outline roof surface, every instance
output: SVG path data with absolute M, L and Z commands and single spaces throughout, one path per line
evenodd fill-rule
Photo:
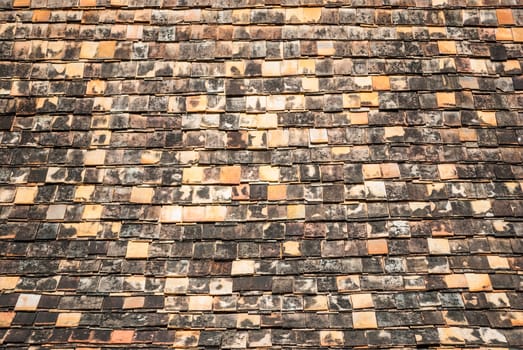
M 523 5 L 520 0 L 219 0 L 0 0 L 0 331 L 0 347 L 8 349 L 262 348 L 283 349 L 326 348 L 523 348 L 523 127 Z

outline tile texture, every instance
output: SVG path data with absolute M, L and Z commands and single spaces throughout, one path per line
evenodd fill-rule
M 523 8 L 519 0 L 193 0 L 0 0 L 0 346 L 4 349 L 232 349 L 379 348 L 384 349 L 523 348 Z

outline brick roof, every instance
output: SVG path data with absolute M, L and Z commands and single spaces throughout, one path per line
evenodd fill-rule
M 487 347 L 523 348 L 523 148 L 523 4 L 518 0 L 219 0 L 0 0 L 0 321 L 0 345 L 6 349 L 266 348 L 283 349 L 368 347 L 390 349 Z

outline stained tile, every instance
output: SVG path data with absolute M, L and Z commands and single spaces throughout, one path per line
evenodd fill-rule
M 519 244 L 522 178 L 518 106 L 522 105 L 520 9 L 510 5 L 477 0 L 462 8 L 446 0 L 409 0 L 386 4 L 353 0 L 351 4 L 267 0 L 264 8 L 231 2 L 221 9 L 206 2 L 184 6 L 181 1 L 91 0 L 69 1 L 15 0 L 4 4 L 0 22 L 0 111 L 1 208 L 0 238 L 5 254 L 0 260 L 1 337 L 6 346 L 79 347 L 217 348 L 392 347 L 521 347 L 521 301 L 517 293 L 523 246 Z

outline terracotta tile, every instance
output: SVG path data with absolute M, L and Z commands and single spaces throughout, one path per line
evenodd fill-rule
M 438 107 L 448 107 L 455 106 L 456 104 L 455 94 L 452 92 L 437 92 L 436 95 Z
M 96 53 L 96 57 L 99 58 L 113 58 L 114 56 L 114 52 L 116 48 L 116 41 L 100 41 L 98 44 L 98 49 Z
M 35 198 L 38 191 L 38 187 L 18 187 L 16 190 L 16 195 L 14 199 L 14 203 L 17 204 L 30 204 L 34 203 Z
M 76 224 L 75 229 L 76 227 L 76 236 L 79 237 L 86 237 L 97 236 L 98 233 L 100 228 L 100 223 L 98 222 L 81 222 L 83 223 Z
M 135 330 L 114 330 L 111 332 L 110 343 L 113 344 L 129 344 L 133 342 L 134 334 Z
M 131 193 L 130 202 L 135 203 L 151 203 L 152 199 L 154 195 L 154 190 L 153 188 L 143 187 L 133 187 Z
M 211 295 L 228 295 L 232 294 L 233 290 L 233 280 L 230 278 L 212 278 L 209 284 L 209 290 Z
M 328 143 L 328 137 L 327 130 L 325 129 L 318 129 L 314 128 L 309 130 L 310 136 L 310 140 L 311 144 L 315 144 Z
M 193 167 L 189 168 L 184 168 L 183 171 L 182 179 L 182 183 L 201 183 L 203 179 L 203 167 Z
M 371 255 L 379 255 L 388 254 L 388 249 L 387 240 L 385 239 L 373 239 L 367 241 L 368 253 Z
M 200 331 L 194 330 L 177 330 L 175 334 L 175 340 L 173 346 L 176 348 L 186 348 L 197 347 L 199 341 Z
M 103 206 L 101 205 L 85 205 L 83 210 L 82 219 L 91 220 L 95 220 L 100 219 L 103 210 Z
M 292 95 L 287 95 L 285 99 L 285 109 L 287 109 L 293 111 L 303 111 L 305 108 L 305 96 L 300 94 L 296 94 Z
M 302 255 L 301 250 L 301 246 L 299 242 L 297 241 L 287 241 L 283 243 L 283 252 L 284 256 L 300 256 Z
M 450 254 L 450 248 L 448 239 L 444 238 L 427 238 L 427 241 L 430 253 L 436 255 L 443 255 Z
M 255 126 L 260 129 L 274 129 L 278 127 L 278 118 L 277 114 L 271 113 L 267 113 L 262 115 L 258 115 L 255 120 L 256 120 L 256 122 Z M 262 133 L 265 135 L 265 132 Z
M 260 181 L 274 182 L 278 182 L 280 178 L 280 168 L 278 167 L 267 165 L 263 165 L 258 168 Z
M 32 21 L 35 22 L 48 22 L 50 18 L 51 14 L 51 11 L 42 9 L 38 9 L 40 10 L 34 10 L 33 12 Z
M 375 315 L 375 313 L 370 311 L 367 311 L 363 312 L 353 312 L 352 317 L 353 315 L 353 327 L 356 329 L 373 329 L 377 328 L 377 323 Z
M 85 64 L 82 62 L 78 62 L 74 63 L 67 63 L 65 66 L 65 76 L 68 78 L 81 78 L 84 76 L 84 72 Z
M 249 131 L 248 134 L 248 148 L 251 149 L 260 149 L 267 148 L 267 132 L 265 131 Z
M 223 206 L 216 205 L 212 205 L 210 206 L 206 206 L 205 209 L 205 221 L 209 221 L 220 222 L 225 221 L 225 220 L 227 213 L 227 207 Z
M 473 200 L 470 202 L 473 213 L 474 214 L 480 216 L 489 216 L 494 215 L 491 213 L 492 207 L 490 201 L 491 200 Z
M 56 323 L 56 327 L 75 327 L 79 325 L 81 317 L 82 317 L 82 313 L 78 312 L 62 312 L 57 315 L 59 316 L 58 317 Z
M 129 40 L 139 40 L 143 39 L 143 25 L 127 25 L 126 35 L 126 39 Z
M 13 0 L 13 7 L 29 7 L 31 1 L 29 0 Z
M 167 223 L 172 223 L 181 222 L 182 220 L 182 207 L 177 205 L 164 205 L 166 206 L 162 206 L 160 216 L 160 222 Z
M 360 92 L 359 95 L 361 106 L 374 107 L 378 107 L 379 105 L 379 96 L 377 92 Z
M 368 123 L 368 112 L 350 112 L 349 115 L 350 119 L 350 123 L 354 125 L 367 125 Z
M 511 319 L 511 323 L 513 327 L 522 327 L 523 325 L 523 312 L 519 311 L 511 311 L 510 313 Z
M 80 4 L 78 4 L 82 7 L 95 7 L 97 5 L 97 1 L 95 0 L 80 0 Z
M 468 285 L 470 291 L 473 292 L 479 291 L 492 290 L 492 287 L 490 279 L 488 274 L 483 274 L 465 273 L 465 275 Z
M 373 76 L 372 79 L 372 84 L 373 90 L 390 90 L 390 80 L 388 76 Z
M 458 288 L 467 288 L 468 284 L 464 274 L 453 274 L 449 275 L 445 275 L 445 282 L 447 286 L 447 288 L 451 289 Z
M 391 126 L 389 127 L 384 127 L 384 135 L 387 140 L 392 138 L 399 137 L 403 137 L 405 134 L 405 130 L 403 127 L 399 126 Z
M 511 9 L 507 9 L 503 8 L 505 9 L 496 9 L 496 13 L 497 19 L 499 25 L 510 25 L 514 24 L 514 20 L 513 16 L 512 11 Z
M 90 201 L 92 196 L 93 195 L 95 190 L 95 186 L 93 185 L 83 185 L 76 187 L 75 193 L 74 200 L 77 201 L 81 202 Z
M 363 164 L 362 169 L 363 175 L 365 179 L 381 178 L 381 172 L 380 165 L 378 164 Z
M 98 49 L 99 43 L 95 42 L 83 41 L 81 47 L 79 59 L 92 59 L 96 57 Z
M 145 289 L 146 283 L 146 277 L 142 276 L 134 275 L 133 276 L 129 276 L 124 278 L 125 289 L 128 289 L 134 291 L 134 292 L 138 291 L 142 291 Z
M 140 163 L 143 164 L 148 165 L 157 164 L 161 161 L 162 151 L 147 150 L 142 152 L 140 159 Z
M 335 50 L 334 45 L 332 41 L 316 41 L 318 55 L 323 56 L 331 56 L 335 54 Z
M 488 255 L 487 257 L 489 265 L 492 269 L 509 269 L 510 267 L 507 258 L 499 256 Z
M 110 111 L 112 107 L 112 98 L 108 97 L 98 97 L 98 96 L 94 98 L 94 109 L 99 112 L 104 111 Z
M 208 104 L 208 100 L 206 95 L 197 95 L 195 96 L 188 96 L 186 99 L 186 103 L 187 111 L 190 112 L 202 112 L 206 110 Z
M 441 54 L 448 54 L 453 55 L 457 54 L 457 50 L 455 41 L 445 40 L 441 40 L 437 42 L 440 55 Z
M 187 206 L 183 207 L 183 213 L 182 217 L 184 222 L 198 222 L 205 221 L 206 219 L 205 207 L 203 206 Z
M 30 56 L 31 54 L 32 46 L 32 42 L 28 41 L 18 41 L 16 42 L 15 42 L 12 48 L 12 54 L 14 58 L 21 59 L 25 59 L 25 58 Z
M 298 73 L 298 61 L 296 60 L 283 60 L 281 64 L 281 75 L 286 76 L 297 75 Z M 303 85 L 303 80 L 302 83 Z
M 287 218 L 290 219 L 304 219 L 305 217 L 305 205 L 300 204 L 297 204 L 293 205 L 287 205 Z
M 453 179 L 457 179 L 459 177 L 458 176 L 455 164 L 438 164 L 438 169 L 440 178 L 443 180 Z
M 288 130 L 277 129 L 275 130 L 269 130 L 268 135 L 268 147 L 273 148 L 284 147 L 288 146 L 289 140 L 289 134 Z
M 460 141 L 465 142 L 473 142 L 477 141 L 477 134 L 475 129 L 471 129 L 467 128 L 468 129 L 462 128 L 459 131 L 459 133 Z
M 346 276 L 337 276 L 336 279 L 337 288 L 339 292 L 343 292 L 356 291 L 360 289 L 360 281 L 359 276 L 355 275 L 348 275 Z
M 518 9 L 489 0 L 474 0 L 459 8 L 457 0 L 400 0 L 391 8 L 359 0 L 341 7 L 308 0 L 228 1 L 225 9 L 217 11 L 212 1 L 199 1 L 199 7 L 180 7 L 182 0 L 162 0 L 144 7 L 136 0 L 69 0 L 12 0 L 15 14 L 4 10 L 0 27 L 9 64 L 0 63 L 0 95 L 5 117 L 0 119 L 2 159 L 11 168 L 3 173 L 0 239 L 9 259 L 1 262 L 0 290 L 6 305 L 0 314 L 3 342 L 24 348 L 32 341 L 43 347 L 69 342 L 84 350 L 118 347 L 230 348 L 369 347 L 400 329 L 415 332 L 417 345 L 440 343 L 444 347 L 466 347 L 483 343 L 518 348 L 517 328 L 523 323 L 513 285 L 520 269 L 519 244 L 512 236 L 521 230 L 519 198 L 523 189 L 518 109 L 522 89 L 520 47 L 523 37 Z M 123 313 L 111 322 L 88 330 L 90 318 L 115 311 Z M 23 321 L 29 324 L 35 313 L 37 333 L 25 334 Z M 294 322 L 299 330 L 290 338 L 284 329 Z M 50 339 L 40 340 L 50 328 L 58 327 Z M 479 316 L 488 318 L 488 327 L 475 324 Z M 416 306 L 423 311 L 423 322 L 416 321 Z M 144 324 L 117 323 L 127 318 Z M 304 261 L 312 268 L 296 272 Z M 302 169 L 322 169 L 307 175 Z M 166 320 L 169 327 L 155 327 Z
M 320 345 L 322 346 L 329 347 L 333 346 L 334 347 L 343 346 L 345 341 L 344 337 L 344 333 L 341 331 L 337 331 L 329 330 L 327 331 L 320 331 Z
M 398 164 L 396 163 L 382 163 L 381 165 L 380 163 L 380 168 L 382 175 L 383 178 L 398 178 L 401 176 Z
M 298 72 L 301 76 L 302 74 L 306 75 L 315 74 L 316 70 L 316 64 L 314 59 L 299 59 L 298 62 Z
M 266 96 L 247 96 L 246 99 L 246 109 L 247 113 L 256 113 L 265 112 L 266 110 Z
M 355 309 L 360 309 L 373 308 L 374 306 L 373 300 L 372 298 L 372 294 L 368 293 L 364 293 L 362 294 L 351 294 L 350 298 L 351 298 L 352 307 Z
M 292 8 L 286 8 L 285 11 L 285 22 L 288 23 L 301 23 L 303 19 L 303 8 L 301 7 L 294 7 Z
M 46 219 L 49 220 L 62 220 L 64 219 L 67 207 L 66 205 L 50 205 L 47 211 Z
M 450 327 L 448 328 L 438 328 L 439 340 L 440 338 L 441 343 L 446 344 L 464 344 L 465 342 L 463 334 L 462 328 L 456 327 Z
M 189 310 L 192 311 L 207 311 L 212 310 L 213 299 L 212 296 L 204 295 L 192 295 L 190 296 L 189 297 Z
M 367 198 L 372 199 L 379 199 L 377 198 L 385 199 L 387 196 L 385 184 L 383 181 L 365 181 L 365 191 Z
M 282 95 L 271 95 L 267 97 L 267 110 L 270 111 L 278 111 L 285 110 L 286 108 L 286 97 Z
M 260 325 L 260 315 L 251 314 L 245 313 L 240 313 L 236 315 L 236 327 L 239 329 L 258 328 Z
M 319 21 L 321 17 L 322 9 L 321 7 L 304 7 L 303 10 L 303 15 L 302 19 L 304 23 L 314 23 Z
M 0 312 L 0 327 L 3 328 L 9 328 L 16 314 L 15 312 L 11 311 L 4 311 Z
M 220 168 L 220 183 L 225 184 L 239 184 L 241 179 L 241 166 L 225 166 Z
M 478 117 L 481 123 L 485 125 L 493 126 L 497 126 L 496 112 L 486 111 L 477 111 Z
M 138 296 L 136 297 L 125 297 L 123 305 L 123 309 L 136 309 L 143 308 L 145 299 L 146 298 Z
M 232 266 L 231 273 L 233 275 L 250 275 L 254 274 L 255 270 L 255 261 L 253 260 L 236 260 L 232 262 Z
M 278 201 L 279 200 L 285 200 L 287 197 L 287 185 L 283 184 L 279 184 L 275 185 L 269 185 L 267 188 L 267 199 L 270 200 L 274 200 Z
M 315 92 L 319 91 L 319 82 L 318 78 L 312 77 L 302 77 L 301 81 L 302 85 L 302 89 L 307 92 Z M 349 108 L 344 105 L 344 108 Z
M 496 40 L 499 41 L 511 41 L 513 40 L 513 36 L 511 28 L 496 28 L 495 32 L 496 34 Z
M 469 61 L 470 63 L 471 71 L 477 73 L 488 74 L 487 63 L 487 61 L 482 59 L 470 59 Z M 461 92 L 462 96 L 466 92 Z
M 86 94 L 89 95 L 100 95 L 104 93 L 105 91 L 106 86 L 106 82 L 102 80 L 92 79 L 94 80 L 90 80 L 87 84 Z
M 447 223 L 438 222 L 433 225 L 431 229 L 432 231 L 432 236 L 434 237 L 453 236 L 454 234 L 452 227 Z M 437 184 L 435 183 L 430 185 L 430 188 L 427 189 L 429 196 L 435 191 L 440 191 L 445 190 L 447 184 L 443 183 Z
M 126 256 L 127 259 L 138 259 L 147 258 L 148 254 L 149 244 L 149 242 L 143 241 L 129 241 L 127 245 Z
M 260 335 L 252 336 L 249 335 L 248 342 L 247 346 L 250 348 L 270 348 L 273 346 L 272 341 L 271 332 L 269 331 L 264 331 L 262 334 L 263 336 Z
M 189 279 L 185 277 L 179 277 L 173 278 L 170 277 L 166 278 L 165 283 L 164 293 L 169 294 L 183 294 L 187 293 L 188 288 L 189 284 Z
M 1 276 L 0 279 L 0 290 L 10 290 L 15 289 L 21 277 L 17 276 Z
M 523 42 L 523 27 L 514 27 L 512 28 L 512 32 L 513 40 L 516 42 Z
M 111 7 L 112 6 L 127 6 L 128 4 L 128 0 L 110 0 Z
M 328 297 L 325 295 L 315 295 L 307 299 L 308 301 L 304 306 L 304 310 L 309 311 L 327 311 L 328 309 Z
M 111 136 L 111 131 L 107 130 L 95 130 L 92 135 L 91 142 L 91 146 L 106 146 L 110 144 Z
M 33 311 L 37 309 L 41 296 L 42 295 L 36 294 L 20 294 L 17 300 L 14 310 L 19 311 Z
M 225 63 L 226 75 L 228 77 L 237 77 L 244 76 L 245 70 L 245 65 L 244 61 L 226 61 Z
M 262 76 L 269 77 L 276 77 L 281 75 L 281 61 L 264 61 L 262 64 Z
M 502 63 L 503 67 L 503 70 L 507 72 L 512 71 L 520 71 L 520 69 L 519 62 L 516 60 L 507 60 L 507 61 Z
M 249 200 L 250 196 L 250 190 L 249 192 L 250 186 L 247 184 L 241 184 L 237 186 L 233 186 L 232 191 L 232 200 Z
M 90 150 L 85 153 L 84 160 L 84 165 L 90 166 L 93 165 L 103 165 L 105 161 L 106 151 L 107 150 L 97 149 L 95 150 Z

